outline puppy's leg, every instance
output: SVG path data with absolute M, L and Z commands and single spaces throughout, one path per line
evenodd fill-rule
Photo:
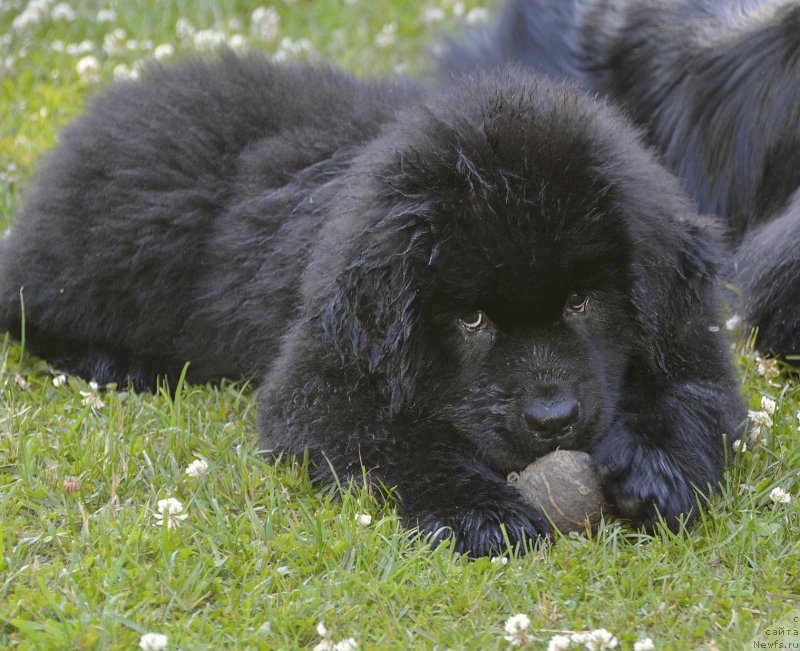
M 506 479 L 478 461 L 474 450 L 446 424 L 411 416 L 394 416 L 370 394 L 360 378 L 348 376 L 341 368 L 321 363 L 311 351 L 293 360 L 289 369 L 279 362 L 263 386 L 261 423 L 265 447 L 276 453 L 302 454 L 307 449 L 316 468 L 317 478 L 328 481 L 332 480 L 331 469 L 345 487 L 351 481 L 360 484 L 365 478 L 383 494 L 385 489 L 392 492 L 407 524 L 416 526 L 436 544 L 452 537 L 455 550 L 476 557 L 503 553 L 509 548 L 546 538 L 551 530 L 543 515 L 523 502 L 517 491 L 507 484 Z
M 21 317 L 0 314 L 0 331 L 7 330 L 18 340 L 26 340 L 26 349 L 47 360 L 50 365 L 57 370 L 105 385 L 113 383 L 122 388 L 130 385 L 135 391 L 155 391 L 161 382 L 175 388 L 183 366 L 173 360 L 158 356 L 133 353 L 124 349 L 95 342 L 54 335 L 28 323 L 23 327 Z
M 176 387 L 182 368 L 169 360 L 143 355 L 136 355 L 105 347 L 53 339 L 36 338 L 33 343 L 32 350 L 47 359 L 52 367 L 69 374 L 97 382 L 101 386 L 113 383 L 122 389 L 129 385 L 136 391 L 156 391 L 160 383 L 172 388 Z
M 742 291 L 744 315 L 749 325 L 758 328 L 758 348 L 784 357 L 800 354 L 800 283 L 796 282 L 800 275 L 800 191 L 797 191 L 781 216 L 747 234 L 736 252 L 735 259 L 736 269 L 734 284 Z
M 476 557 L 503 553 L 509 545 L 514 548 L 527 542 L 535 543 L 548 537 L 550 529 L 545 516 L 522 502 L 516 490 L 509 486 L 506 480 L 469 455 L 469 448 L 454 434 L 417 423 L 412 425 L 414 434 L 395 423 L 393 432 L 387 432 L 394 440 L 401 439 L 406 443 L 403 453 L 377 461 L 376 476 L 382 483 L 396 487 L 400 509 L 409 524 L 417 526 L 436 544 L 452 537 L 455 550 Z M 375 449 L 372 456 L 381 456 L 381 450 Z
M 699 382 L 671 386 L 663 395 L 622 414 L 596 443 L 594 451 L 595 462 L 604 482 L 606 497 L 616 505 L 620 514 L 651 530 L 661 516 L 672 530 L 677 530 L 682 519 L 687 522 L 697 515 L 697 509 L 718 486 L 725 461 L 725 446 L 738 437 L 740 405 L 729 392 L 723 393 L 719 386 Z
M 370 482 L 393 490 L 403 517 L 410 526 L 417 526 L 435 545 L 452 537 L 455 551 L 475 557 L 502 554 L 508 549 L 540 541 L 549 535 L 550 529 L 545 516 L 522 502 L 516 490 L 509 486 L 505 479 L 474 459 L 455 435 L 429 424 L 396 422 L 380 424 L 382 431 L 373 430 L 371 436 L 340 446 L 331 440 L 324 453 L 343 481 L 361 481 L 365 471 Z

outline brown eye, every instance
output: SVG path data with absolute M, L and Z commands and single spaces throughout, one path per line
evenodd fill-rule
M 461 318 L 460 322 L 463 328 L 469 332 L 475 332 L 487 328 L 489 325 L 489 321 L 486 315 L 483 311 L 475 311 L 468 314 Z
M 588 300 L 588 296 L 584 294 L 576 292 L 573 292 L 568 296 L 564 306 L 564 312 L 569 313 L 584 313 L 585 311 Z

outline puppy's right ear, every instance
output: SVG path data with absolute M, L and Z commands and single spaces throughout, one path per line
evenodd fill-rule
M 713 227 L 707 228 L 698 220 L 684 220 L 664 216 L 654 233 L 638 238 L 640 244 L 634 248 L 633 268 L 634 282 L 632 298 L 643 337 L 643 355 L 653 366 L 670 376 L 686 365 L 687 360 L 697 354 L 695 348 L 719 325 L 718 272 L 721 257 Z
M 393 216 L 389 215 L 361 234 L 352 245 L 352 251 L 358 251 L 337 278 L 334 296 L 322 315 L 323 325 L 326 341 L 339 352 L 345 365 L 354 364 L 362 374 L 372 380 L 380 395 L 387 400 L 392 413 L 399 412 L 415 392 L 417 374 L 426 366 L 420 358 L 418 341 L 415 335 L 419 319 L 418 290 L 416 263 L 429 248 L 429 230 L 411 215 Z

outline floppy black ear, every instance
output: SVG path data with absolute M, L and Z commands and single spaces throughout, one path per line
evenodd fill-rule
M 672 219 L 662 223 L 662 229 L 648 235 L 649 243 L 637 248 L 633 262 L 634 284 L 632 297 L 643 334 L 644 353 L 654 367 L 671 376 L 690 365 L 701 353 L 700 349 L 719 323 L 718 281 L 717 276 L 720 258 L 716 228 L 710 221 L 707 226 L 701 221 L 686 221 Z
M 362 234 L 353 244 L 354 255 L 336 280 L 337 288 L 332 301 L 323 313 L 323 326 L 326 339 L 340 354 L 345 364 L 351 363 L 372 380 L 382 397 L 388 401 L 391 413 L 397 413 L 415 393 L 416 376 L 426 366 L 420 358 L 419 338 L 415 336 L 419 321 L 418 272 L 419 260 L 429 258 L 429 231 L 413 219 L 388 216 Z

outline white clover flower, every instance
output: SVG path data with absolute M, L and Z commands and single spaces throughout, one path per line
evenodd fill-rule
M 563 635 L 556 635 L 551 638 L 548 644 L 547 651 L 566 651 L 570 648 L 571 642 L 570 637 Z
M 787 504 L 791 502 L 791 494 L 778 486 L 771 491 L 769 496 L 774 504 Z
M 508 562 L 508 557 L 504 556 L 500 556 L 502 557 L 492 557 L 490 560 L 491 563 L 494 564 L 506 565 Z
M 166 635 L 155 633 L 147 633 L 141 637 L 139 642 L 139 646 L 142 651 L 160 651 L 167 648 L 168 638 Z
M 469 10 L 466 16 L 466 21 L 471 24 L 475 24 L 487 20 L 489 16 L 489 12 L 485 8 L 481 7 L 476 7 Z
M 357 643 L 355 639 L 351 637 L 352 638 L 347 638 L 338 642 L 333 645 L 333 651 L 357 651 L 358 647 Z
M 268 42 L 272 42 L 276 40 L 279 34 L 280 16 L 274 7 L 267 7 L 263 6 L 255 9 L 251 15 L 251 28 L 254 35 L 261 40 Z
M 243 35 L 239 34 L 234 34 L 228 38 L 227 44 L 230 49 L 237 53 L 242 53 L 248 49 L 248 44 L 247 40 Z
M 531 622 L 528 616 L 524 614 L 516 614 L 508 619 L 505 624 L 504 628 L 507 634 L 504 639 L 515 646 L 526 644 L 532 639 L 525 632 L 529 627 Z
M 748 410 L 748 416 L 754 428 L 759 430 L 770 429 L 773 425 L 773 420 L 771 416 L 767 411 L 761 410 Z
M 121 56 L 127 52 L 127 36 L 126 31 L 120 28 L 117 28 L 104 36 L 103 49 L 108 56 Z
M 51 18 L 57 22 L 71 22 L 75 20 L 76 14 L 72 6 L 65 2 L 61 2 L 54 7 L 51 12 Z
M 16 16 L 12 22 L 12 28 L 16 31 L 26 31 L 38 24 L 45 18 L 48 10 L 47 4 L 42 2 L 31 1 L 21 13 Z
M 510 634 L 526 630 L 530 625 L 530 620 L 528 616 L 524 614 L 517 614 L 510 617 L 506 622 L 504 626 L 505 631 Z
M 364 513 L 366 514 L 357 514 L 355 518 L 356 521 L 359 526 L 365 527 L 370 525 L 372 521 L 372 515 Z
M 634 643 L 633 651 L 654 651 L 655 646 L 651 638 L 647 637 Z
M 175 514 L 179 513 L 183 510 L 183 506 L 181 502 L 175 498 L 168 498 L 157 501 L 157 505 L 160 513 L 164 513 Z
M 389 46 L 395 43 L 397 39 L 397 24 L 393 22 L 384 25 L 381 30 L 375 38 L 376 45 L 381 48 Z
M 103 408 L 105 405 L 100 395 L 98 385 L 93 382 L 89 382 L 89 391 L 81 391 L 79 392 L 82 397 L 82 403 L 95 409 Z M 78 62 L 78 73 L 85 77 L 90 72 L 81 72 L 80 64 L 86 60 L 84 59 L 94 59 L 94 63 L 96 66 L 97 62 L 93 57 L 85 57 Z M 94 74 L 96 77 L 97 73 L 97 69 L 95 69 Z M 91 66 L 90 62 L 87 66 Z
M 156 521 L 155 526 L 162 526 L 165 521 L 168 528 L 174 528 L 180 526 L 181 522 L 189 516 L 183 513 L 183 506 L 181 502 L 174 498 L 168 498 L 157 501 L 157 510 L 154 516 Z
M 210 50 L 218 47 L 224 44 L 226 40 L 226 35 L 220 31 L 212 29 L 206 29 L 195 32 L 192 37 L 193 43 L 196 48 L 200 50 Z
M 738 453 L 743 453 L 747 451 L 747 447 L 746 442 L 742 437 L 733 442 L 733 450 Z
M 52 382 L 55 387 L 59 388 L 65 385 L 67 381 L 66 375 L 60 374 L 53 378 Z
M 445 13 L 441 8 L 437 7 L 429 7 L 424 10 L 422 17 L 422 22 L 425 24 L 430 24 L 441 21 L 445 18 Z
M 765 396 L 762 396 L 760 404 L 761 404 L 761 409 L 771 415 L 775 414 L 776 406 L 776 402 L 773 400 Z
M 111 9 L 99 9 L 96 16 L 96 21 L 99 23 L 113 23 L 116 19 L 116 12 Z
M 768 380 L 776 379 L 780 375 L 780 371 L 774 359 L 756 357 L 757 364 L 756 371 L 758 374 Z
M 573 633 L 570 637 L 571 642 L 576 645 L 580 646 L 588 644 L 589 640 L 590 633 L 585 631 Z
M 189 39 L 187 38 L 192 38 L 195 32 L 195 28 L 187 19 L 182 17 L 177 20 L 176 25 L 176 33 L 179 37 Z
M 296 59 L 311 52 L 312 48 L 311 42 L 307 39 L 300 39 L 295 41 L 288 37 L 284 37 L 280 42 L 277 50 L 273 57 L 276 62 L 281 62 L 290 59 Z
M 202 476 L 206 472 L 208 468 L 208 464 L 205 460 L 201 459 L 195 459 L 185 470 L 185 474 L 191 477 L 196 478 Z
M 316 628 L 317 633 L 323 638 L 318 644 L 313 647 L 313 651 L 332 651 L 334 647 L 332 636 L 332 632 L 328 630 L 323 621 L 320 621 Z
M 291 569 L 287 566 L 281 566 L 277 568 L 276 567 L 276 572 L 281 576 L 286 576 L 292 573 Z
M 172 57 L 175 53 L 175 49 L 173 45 L 168 43 L 157 45 L 153 51 L 153 55 L 156 60 L 161 61 Z
M 727 331 L 734 332 L 738 331 L 740 329 L 742 322 L 742 318 L 737 314 L 735 314 L 725 321 L 725 327 Z
M 85 54 L 91 54 L 95 49 L 93 41 L 85 40 L 80 43 L 70 43 L 65 48 L 66 53 L 71 56 L 79 56 Z
M 453 15 L 459 17 L 463 15 L 465 10 L 464 3 L 460 0 L 450 0 L 450 2 L 444 4 L 449 4 Z
M 605 628 L 601 628 L 592 631 L 588 633 L 588 639 L 584 644 L 589 651 L 604 651 L 608 649 L 612 649 L 618 646 L 618 639 Z
M 122 63 L 114 66 L 113 73 L 114 79 L 118 81 L 138 79 L 139 75 L 138 71 L 130 68 L 127 64 Z

